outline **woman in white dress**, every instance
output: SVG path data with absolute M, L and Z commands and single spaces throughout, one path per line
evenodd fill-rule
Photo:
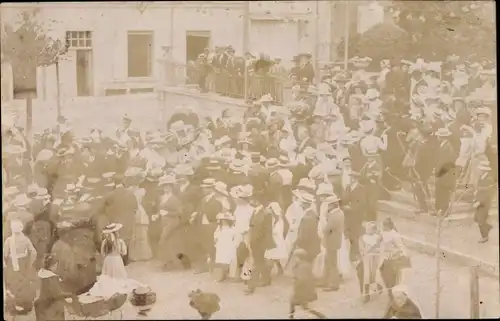
M 288 254 L 286 245 L 285 240 L 285 227 L 284 214 L 281 208 L 277 202 L 272 202 L 268 208 L 271 212 L 273 216 L 273 226 L 272 233 L 274 242 L 276 245 L 274 248 L 267 250 L 265 254 L 265 258 L 273 262 L 277 269 L 277 274 L 281 276 L 284 272 L 282 263 L 284 264 L 288 258 Z
M 95 285 L 89 291 L 87 295 L 98 297 L 103 297 L 108 298 L 117 293 L 129 293 L 134 289 L 143 285 L 139 282 L 128 278 L 122 257 L 127 254 L 127 248 L 124 241 L 119 236 L 118 232 L 122 227 L 122 225 L 118 223 L 113 223 L 105 227 L 103 231 L 104 236 L 101 247 L 101 253 L 104 258 L 103 261 L 102 271 Z

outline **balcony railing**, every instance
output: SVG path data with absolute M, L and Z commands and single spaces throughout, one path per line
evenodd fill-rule
M 255 99 L 260 99 L 263 95 L 270 94 L 274 99 L 276 104 L 281 105 L 290 100 L 290 90 L 292 86 L 292 80 L 286 78 L 286 75 L 262 74 L 232 74 L 225 70 L 216 71 L 205 67 L 201 67 L 189 64 L 185 65 L 177 63 L 162 61 L 163 74 L 161 84 L 163 86 L 196 86 L 202 92 L 212 92 L 224 96 L 241 99 L 244 99 L 249 102 Z

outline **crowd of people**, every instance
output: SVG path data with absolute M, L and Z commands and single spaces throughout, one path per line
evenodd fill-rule
M 203 118 L 194 109 L 184 108 L 173 114 L 164 131 L 143 131 L 131 128 L 132 118 L 123 117 L 123 127 L 112 133 L 94 127 L 87 137 L 75 137 L 68 122 L 62 118 L 57 126 L 37 135 L 32 147 L 14 124 L 3 124 L 3 179 L 5 247 L 4 266 L 10 275 L 5 281 L 16 311 L 30 310 L 34 297 L 32 277 L 21 277 L 30 273 L 32 259 L 37 270 L 51 269 L 60 276 L 66 289 L 73 293 L 91 292 L 103 286 L 95 286 L 98 256 L 104 257 L 103 273 L 115 283 L 105 281 L 106 292 L 127 291 L 138 283 L 127 279 L 125 267 L 129 262 L 161 260 L 164 271 L 192 269 L 197 273 L 209 272 L 220 282 L 230 279 L 243 281 L 242 289 L 248 296 L 271 283 L 274 276 L 290 271 L 294 275 L 289 317 L 294 317 L 296 307 L 301 307 L 318 317 L 326 317 L 307 305 L 316 300 L 318 286 L 326 291 L 339 291 L 348 271 L 357 271 L 361 299 L 365 302 L 385 288 L 391 301 L 387 317 L 421 318 L 421 311 L 403 288 L 402 270 L 411 267 L 411 260 L 392 221 L 378 219 L 377 201 L 408 182 L 419 204 L 418 215 L 448 216 L 461 183 L 473 189 L 475 219 L 479 227 L 480 242 L 487 242 L 489 233 L 488 212 L 495 194 L 496 153 L 492 121 L 495 88 L 493 72 L 477 63 L 464 63 L 452 56 L 445 64 L 432 62 L 382 61 L 381 72 L 374 75 L 365 71 L 372 59 L 356 57 L 351 61 L 356 70 L 351 74 L 333 69 L 317 86 L 298 84 L 293 87 L 293 102 L 277 107 L 270 93 L 255 99 L 243 114 L 231 109 Z M 295 78 L 312 80 L 296 69 L 293 74 Z M 128 286 L 118 286 L 120 279 Z
M 232 46 L 226 47 L 217 47 L 213 50 L 206 48 L 195 61 L 188 61 L 188 84 L 197 84 L 202 93 L 208 91 L 235 98 L 245 98 L 245 87 L 248 100 L 257 99 L 266 94 L 271 94 L 276 104 L 282 105 L 284 101 L 284 89 L 288 83 L 304 82 L 304 85 L 312 84 L 315 74 L 311 61 L 311 53 L 302 53 L 292 58 L 293 66 L 286 66 L 280 58 L 272 58 L 263 52 L 258 55 L 247 52 L 242 56 L 236 56 Z M 247 79 L 245 82 L 245 71 Z

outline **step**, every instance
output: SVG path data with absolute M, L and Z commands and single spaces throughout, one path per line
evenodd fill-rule
M 391 197 L 391 201 L 395 201 L 404 204 L 417 208 L 418 204 L 413 195 L 405 191 L 392 191 L 390 193 Z M 451 212 L 454 213 L 468 213 L 472 211 L 472 207 L 470 202 L 457 201 L 459 202 L 453 202 Z M 433 204 L 435 199 L 431 198 L 429 204 Z
M 378 212 L 386 213 L 391 216 L 403 218 L 407 220 L 425 223 L 426 224 L 435 226 L 437 222 L 436 217 L 425 214 L 416 214 L 416 207 L 405 204 L 396 201 L 382 200 L 378 202 Z M 453 213 L 443 219 L 442 226 L 450 226 L 471 225 L 474 223 L 473 212 L 467 213 Z M 498 211 L 492 210 L 490 213 L 490 219 L 493 224 L 497 224 L 498 220 Z

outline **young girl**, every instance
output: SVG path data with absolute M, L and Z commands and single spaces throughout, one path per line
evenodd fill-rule
M 297 249 L 293 252 L 294 260 L 294 264 L 292 269 L 293 273 L 293 290 L 290 302 L 289 318 L 293 320 L 296 307 L 299 306 L 304 310 L 321 319 L 326 319 L 327 317 L 321 313 L 313 309 L 309 308 L 308 304 L 317 300 L 316 286 L 313 273 L 313 268 L 312 263 L 308 261 L 308 253 L 303 249 Z
M 215 258 L 216 267 L 215 277 L 218 282 L 225 280 L 231 263 L 235 258 L 236 252 L 234 245 L 234 233 L 233 229 L 234 221 L 234 217 L 228 212 L 219 213 L 216 218 L 218 222 L 218 225 L 215 231 L 214 236 L 216 253 Z
M 285 229 L 284 214 L 280 207 L 278 203 L 274 202 L 269 205 L 269 209 L 273 216 L 273 227 L 272 231 L 274 243 L 275 243 L 277 247 L 267 250 L 265 254 L 266 259 L 271 260 L 276 267 L 278 275 L 282 275 L 284 272 L 281 262 L 286 262 L 288 255 L 285 240 Z
M 124 241 L 119 238 L 118 231 L 122 228 L 121 224 L 116 223 L 112 223 L 103 230 L 104 237 L 101 246 L 101 253 L 104 258 L 101 275 L 97 278 L 99 279 L 86 295 L 108 298 L 117 293 L 127 293 L 140 286 L 144 286 L 139 282 L 128 278 L 128 277 L 122 257 L 127 255 L 127 249 Z
M 376 285 L 377 289 L 381 291 L 381 286 L 376 281 L 376 277 L 379 265 L 380 249 L 382 239 L 381 235 L 377 233 L 377 227 L 375 222 L 368 222 L 365 227 L 366 230 L 364 235 L 360 239 L 360 251 L 362 255 L 362 260 L 361 264 L 363 272 L 362 286 L 363 302 L 365 303 L 370 300 L 369 291 L 372 284 Z

